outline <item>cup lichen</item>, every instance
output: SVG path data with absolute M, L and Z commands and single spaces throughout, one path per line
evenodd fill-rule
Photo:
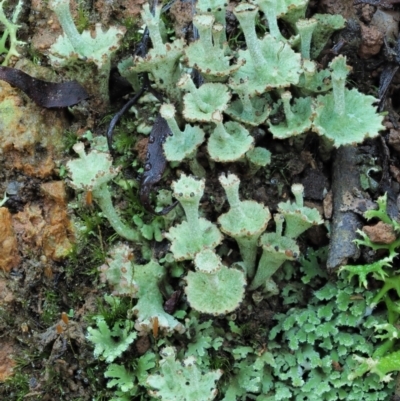
M 192 177 L 182 174 L 179 180 L 174 182 L 172 186 L 174 191 L 174 195 L 178 200 L 185 212 L 186 220 L 177 226 L 171 227 L 169 232 L 164 235 L 171 243 L 171 251 L 177 261 L 183 260 L 194 259 L 195 255 L 205 248 L 215 248 L 222 240 L 222 235 L 214 224 L 204 218 L 199 218 L 199 212 L 200 200 L 204 193 L 205 180 L 198 180 Z
M 117 175 L 120 169 L 112 167 L 112 161 L 109 154 L 93 150 L 86 155 L 83 142 L 79 142 L 72 147 L 79 156 L 79 159 L 71 160 L 66 165 L 71 177 L 69 184 L 73 189 L 84 191 L 90 191 L 94 199 L 98 204 L 101 209 L 103 214 L 117 233 L 117 234 L 126 239 L 132 241 L 139 242 L 141 238 L 140 232 L 129 227 L 122 221 L 113 205 L 110 191 L 107 184 Z
M 185 292 L 190 306 L 199 312 L 214 315 L 224 315 L 233 311 L 238 308 L 244 296 L 246 282 L 245 273 L 238 269 L 231 267 L 221 266 L 215 273 L 189 272 L 185 279 L 186 283 Z
M 295 240 L 287 236 L 282 236 L 283 216 L 277 214 L 274 218 L 276 225 L 276 232 L 268 233 L 263 234 L 260 238 L 259 243 L 263 251 L 257 269 L 255 276 L 249 287 L 249 290 L 255 290 L 262 286 L 272 286 L 268 283 L 273 275 L 286 260 L 294 260 L 298 258 L 300 254 L 299 248 Z
M 278 211 L 284 216 L 286 225 L 285 230 L 285 236 L 295 239 L 305 231 L 314 225 L 318 225 L 324 223 L 321 216 L 317 209 L 305 207 L 303 204 L 304 200 L 303 196 L 304 190 L 304 186 L 301 184 L 293 184 L 291 189 L 295 198 L 295 204 L 288 201 L 285 203 L 282 202 L 278 204 Z
M 49 49 L 49 56 L 51 64 L 56 68 L 67 67 L 79 64 L 78 73 L 74 72 L 74 76 L 84 87 L 91 83 L 89 93 L 95 93 L 107 104 L 109 100 L 109 90 L 108 86 L 111 67 L 111 61 L 113 56 L 120 46 L 120 42 L 125 33 L 125 29 L 111 26 L 104 32 L 100 24 L 96 24 L 95 34 L 94 35 L 89 31 L 78 32 L 71 13 L 69 0 L 51 0 L 49 4 L 50 8 L 55 12 L 64 32 Z M 95 65 L 98 71 L 95 74 L 91 64 Z
M 376 99 L 372 96 L 361 94 L 358 90 L 354 89 L 349 90 L 345 88 L 345 82 L 349 69 L 346 65 L 346 58 L 343 56 L 337 56 L 330 64 L 332 71 L 332 83 L 333 93 L 318 96 L 317 100 L 316 115 L 313 122 L 313 130 L 322 136 L 335 147 L 362 142 L 366 138 L 371 138 L 377 136 L 379 131 L 385 128 L 382 124 L 383 117 L 376 113 L 376 107 L 372 106 Z
M 221 175 L 219 180 L 225 191 L 231 209 L 226 213 L 219 216 L 218 221 L 222 232 L 232 237 L 237 241 L 246 270 L 247 276 L 251 278 L 255 275 L 255 265 L 257 254 L 258 240 L 260 236 L 265 230 L 271 215 L 267 207 L 254 201 L 240 201 L 239 196 L 239 181 L 238 177 L 232 174 L 228 174 L 227 176 Z

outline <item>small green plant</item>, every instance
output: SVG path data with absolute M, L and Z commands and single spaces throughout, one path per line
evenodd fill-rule
M 104 358 L 107 363 L 112 362 L 126 350 L 136 337 L 137 333 L 133 331 L 133 323 L 128 320 L 118 320 L 111 329 L 105 320 L 100 317 L 96 320 L 97 329 L 89 327 L 88 330 L 88 340 L 95 345 L 94 354 L 95 356 Z
M 122 24 L 126 29 L 125 35 L 124 36 L 121 42 L 120 50 L 127 50 L 132 47 L 132 45 L 137 43 L 140 42 L 141 38 L 141 33 L 139 28 L 140 22 L 139 18 L 129 17 L 125 19 L 124 19 L 122 23 Z
M 352 378 L 360 377 L 367 372 L 377 373 L 381 381 L 388 382 L 392 380 L 392 372 L 396 372 L 400 371 L 400 360 L 399 353 L 396 349 L 396 344 L 398 340 L 398 331 L 395 325 L 400 317 L 400 309 L 398 305 L 400 297 L 400 277 L 395 269 L 394 258 L 398 255 L 397 250 L 400 246 L 400 224 L 389 216 L 387 212 L 387 195 L 378 198 L 378 210 L 369 210 L 364 213 L 364 217 L 368 220 L 379 218 L 380 222 L 375 227 L 382 223 L 387 232 L 395 234 L 394 240 L 388 243 L 374 243 L 364 231 L 358 230 L 362 238 L 356 241 L 358 245 L 369 247 L 376 251 L 381 251 L 386 250 L 386 256 L 379 259 L 371 263 L 363 265 L 346 265 L 341 268 L 339 272 L 346 272 L 350 280 L 354 277 L 358 277 L 359 284 L 368 289 L 368 279 L 372 277 L 376 280 L 382 282 L 382 287 L 370 301 L 368 305 L 369 310 L 374 310 L 379 303 L 384 303 L 387 311 L 387 322 L 379 325 L 375 325 L 376 331 L 387 331 L 387 334 L 375 335 L 375 337 L 380 339 L 385 340 L 375 351 L 371 356 L 367 357 L 354 356 L 355 360 L 361 365 L 354 369 L 350 376 Z
M 60 312 L 60 308 L 58 304 L 59 302 L 59 297 L 56 292 L 51 290 L 47 290 L 44 295 L 43 311 L 42 312 L 41 319 L 45 324 L 49 326 L 54 323 L 54 322 L 58 317 Z
M 11 398 L 16 401 L 23 401 L 30 390 L 29 387 L 29 378 L 30 380 L 29 374 L 25 374 L 21 372 L 17 371 L 8 379 L 7 379 L 3 385 L 4 387 L 4 394 L 6 394 Z
M 78 3 L 77 14 L 75 21 L 76 27 L 79 33 L 82 34 L 84 30 L 88 29 L 90 23 L 89 18 L 89 14 L 87 10 L 85 9 L 85 5 L 83 1 L 79 1 Z
M 6 66 L 12 56 L 19 57 L 20 53 L 18 52 L 17 47 L 24 45 L 27 43 L 17 40 L 17 32 L 20 26 L 16 23 L 21 12 L 23 4 L 23 0 L 19 0 L 12 14 L 11 20 L 8 20 L 5 14 L 4 9 L 4 5 L 7 0 L 0 0 L 0 26 L 3 25 L 4 29 L 2 35 L 0 39 L 0 54 L 6 54 L 2 65 Z M 9 44 L 9 48 L 7 48 L 7 43 Z

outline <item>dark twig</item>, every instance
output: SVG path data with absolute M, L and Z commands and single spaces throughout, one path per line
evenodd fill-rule
M 142 86 L 138 93 L 125 104 L 114 116 L 111 121 L 106 134 L 107 142 L 110 153 L 113 156 L 115 156 L 114 151 L 112 147 L 112 141 L 113 131 L 116 125 L 125 112 L 132 106 L 135 104 L 145 91 L 145 87 L 143 86 Z
M 331 239 L 327 264 L 328 269 L 335 269 L 347 263 L 350 258 L 355 259 L 359 258 L 360 252 L 354 241 L 357 237 L 357 229 L 360 229 L 362 225 L 361 219 L 354 211 L 346 210 L 346 202 L 352 195 L 353 191 L 361 191 L 360 182 L 359 177 L 360 173 L 356 163 L 358 150 L 355 146 L 341 146 L 336 152 L 334 157 L 332 191 L 333 193 L 333 216 L 331 228 Z

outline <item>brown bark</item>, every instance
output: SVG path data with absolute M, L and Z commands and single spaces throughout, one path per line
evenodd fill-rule
M 354 191 L 361 191 L 358 167 L 356 162 L 358 151 L 356 147 L 352 146 L 345 146 L 338 149 L 335 156 L 333 168 L 333 180 L 332 184 L 333 200 L 333 218 L 331 226 L 331 239 L 327 264 L 328 269 L 337 268 L 347 263 L 349 258 L 355 259 L 359 257 L 360 252 L 354 241 L 357 236 L 356 230 L 362 228 L 362 222 L 360 217 L 354 212 L 349 210 L 345 211 L 349 198 L 352 198 Z

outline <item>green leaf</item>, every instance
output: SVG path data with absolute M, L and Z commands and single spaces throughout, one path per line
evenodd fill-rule
M 240 346 L 235 348 L 232 350 L 232 353 L 235 359 L 237 360 L 241 359 L 246 358 L 249 353 L 253 353 L 253 351 L 254 351 L 252 347 L 244 346 Z
M 137 361 L 137 369 L 136 367 L 135 373 L 138 379 L 138 382 L 143 386 L 148 376 L 148 371 L 152 369 L 156 366 L 156 355 L 152 352 L 147 352 L 147 353 L 141 356 Z
M 290 333 L 289 332 L 290 336 L 288 334 L 289 342 L 289 348 L 293 350 L 297 350 L 299 347 L 299 343 L 304 343 L 307 341 L 307 337 L 306 333 L 301 330 L 298 330 L 294 336 L 294 333 Z
M 350 305 L 352 302 L 350 293 L 349 295 L 346 290 L 340 290 L 338 291 L 337 292 L 337 306 L 340 311 L 347 311 L 350 306 Z
M 328 247 L 323 247 L 316 250 L 309 248 L 306 255 L 299 258 L 299 261 L 301 265 L 301 270 L 304 274 L 301 280 L 304 284 L 307 284 L 317 277 L 327 278 L 327 273 L 326 269 L 322 269 L 320 265 L 321 264 L 325 263 L 327 259 Z
M 91 327 L 88 328 L 88 332 L 87 339 L 95 344 L 94 355 L 97 357 L 102 355 L 108 363 L 112 362 L 123 353 L 136 338 L 137 334 L 133 329 L 133 322 L 128 320 L 124 321 L 121 320 L 116 322 L 111 331 L 104 319 L 100 317 L 96 319 L 98 330 Z
M 116 364 L 110 364 L 104 374 L 105 378 L 114 378 L 107 383 L 107 387 L 110 388 L 116 386 L 123 392 L 127 392 L 135 388 L 134 381 L 134 375 L 123 366 Z M 133 395 L 135 394 L 130 394 Z
M 212 338 L 209 336 L 205 335 L 201 335 L 196 338 L 196 342 L 188 344 L 188 348 L 187 355 L 190 356 L 190 355 L 203 357 L 203 356 L 207 354 L 207 349 L 211 348 L 212 346 Z
M 307 323 L 302 326 L 302 330 L 303 330 L 305 331 L 303 332 L 310 333 L 314 331 L 316 326 L 314 325 L 316 324 Z
M 322 305 L 319 309 L 318 307 L 317 315 L 320 319 L 324 319 L 329 320 L 332 318 L 333 314 L 333 304 L 329 303 L 330 304 Z
M 319 300 L 329 300 L 336 296 L 337 294 L 337 289 L 333 283 L 328 283 L 321 289 L 315 292 L 315 297 Z
M 298 362 L 301 366 L 305 366 L 313 368 L 320 367 L 321 365 L 321 359 L 319 354 L 314 348 L 314 344 L 308 344 L 303 347 L 302 346 L 301 352 L 297 354 L 298 356 Z
M 316 334 L 320 336 L 320 338 L 328 338 L 328 337 L 337 335 L 339 331 L 338 329 L 333 322 L 325 322 L 316 327 Z
M 249 360 L 245 360 L 240 362 L 237 366 L 240 370 L 236 378 L 240 387 L 247 392 L 257 393 L 260 391 L 261 383 L 261 376 L 260 367 L 257 369 L 256 365 L 253 365 Z
M 331 388 L 329 384 L 327 383 L 324 375 L 320 374 L 317 370 L 313 370 L 310 375 L 308 380 L 306 382 L 303 387 L 304 392 L 309 392 L 319 397 L 317 398 L 320 399 L 325 399 L 320 397 L 324 394 L 328 392 Z
M 292 314 L 287 317 L 286 318 L 283 323 L 283 330 L 288 330 L 293 327 L 296 321 L 295 314 Z M 283 317 L 286 315 L 279 315 Z
M 338 337 L 337 339 L 338 343 L 345 346 L 349 348 L 353 346 L 354 344 L 354 339 L 351 333 L 341 333 Z
M 132 397 L 130 396 L 132 395 L 126 394 L 120 391 L 116 391 L 115 393 L 114 391 L 114 396 L 108 401 L 131 401 Z
M 383 258 L 372 263 L 364 265 L 345 265 L 340 268 L 339 272 L 345 271 L 349 272 L 348 277 L 349 282 L 354 276 L 358 276 L 359 284 L 364 286 L 364 288 L 368 288 L 367 274 L 372 274 L 374 278 L 384 281 L 390 275 L 383 269 L 386 267 L 392 267 L 392 263 L 393 257 L 389 256 L 390 257 Z
M 325 338 L 323 342 L 321 343 L 321 347 L 327 349 L 327 350 L 331 350 L 333 349 L 333 345 L 332 341 L 330 337 L 326 337 L 328 338 Z
M 277 389 L 275 395 L 275 399 L 276 401 L 283 400 L 287 400 L 291 399 L 292 394 L 288 387 L 281 387 Z

